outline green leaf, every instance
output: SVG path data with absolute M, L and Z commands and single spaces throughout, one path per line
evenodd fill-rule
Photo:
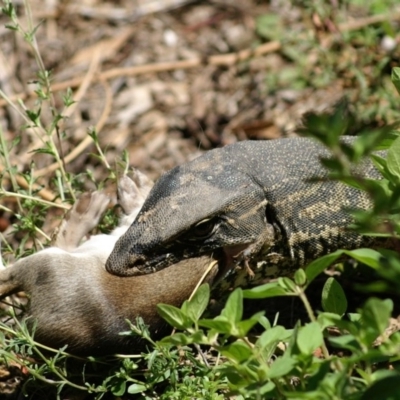
M 260 299 L 281 296 L 288 296 L 287 292 L 276 282 L 271 282 L 266 284 L 255 287 L 251 289 L 243 290 L 243 297 L 249 299 Z
M 366 265 L 375 269 L 379 268 L 380 264 L 380 260 L 382 256 L 378 251 L 368 248 L 363 248 L 359 249 L 343 252 L 358 261 Z
M 394 85 L 398 93 L 400 94 L 400 68 L 398 67 L 394 67 L 392 70 L 391 78 L 392 82 Z
M 144 392 L 147 388 L 145 385 L 141 384 L 138 384 L 136 383 L 129 386 L 127 391 L 129 394 L 133 394 L 140 393 Z
M 198 322 L 200 326 L 205 327 L 211 329 L 213 329 L 219 333 L 224 334 L 230 334 L 233 326 L 233 324 L 229 321 L 220 317 L 216 317 L 215 319 L 203 319 Z
M 360 344 L 358 340 L 352 335 L 343 335 L 341 336 L 335 336 L 337 337 L 331 336 L 329 339 L 329 343 L 333 346 L 340 349 L 346 349 L 352 352 L 359 352 L 360 348 Z
M 306 267 L 305 272 L 307 277 L 308 283 L 312 282 L 313 280 L 327 268 L 333 264 L 341 255 L 342 257 L 343 251 L 339 249 L 338 251 L 331 253 L 317 259 L 312 262 Z
M 311 322 L 300 328 L 297 338 L 297 344 L 301 353 L 306 355 L 310 355 L 318 348 L 323 344 L 323 337 L 322 330 L 318 322 Z
M 295 284 L 299 286 L 303 286 L 305 285 L 307 281 L 307 277 L 305 273 L 304 269 L 298 269 L 295 273 L 294 278 Z
M 41 148 L 38 148 L 31 151 L 37 154 L 46 154 L 53 155 L 54 157 L 54 152 L 51 148 L 45 147 Z
M 286 352 L 282 357 L 278 358 L 271 364 L 270 369 L 268 373 L 268 377 L 271 379 L 279 378 L 284 376 L 288 374 L 292 371 L 296 364 L 296 362 L 289 354 L 289 352 Z
M 259 393 L 261 396 L 266 394 L 272 391 L 276 388 L 276 386 L 273 381 L 268 381 L 267 383 L 262 386 L 258 388 L 257 389 L 257 394 Z M 238 399 L 239 400 L 239 396 Z M 270 398 L 269 396 L 268 398 Z
M 246 361 L 252 357 L 253 353 L 249 346 L 244 343 L 243 341 L 239 340 L 236 341 L 223 349 L 221 349 L 221 354 L 239 363 Z
M 183 329 L 190 327 L 193 324 L 187 318 L 183 312 L 178 308 L 171 305 L 165 304 L 158 304 L 157 309 L 160 316 L 165 320 L 172 326 L 176 328 Z
M 281 277 L 279 278 L 278 279 L 278 284 L 285 290 L 288 295 L 297 294 L 296 285 L 290 278 L 285 277 Z
M 361 333 L 364 339 L 364 344 L 369 345 L 381 334 L 382 334 L 389 324 L 389 320 L 393 309 L 393 303 L 390 299 L 382 300 L 372 297 L 367 300 L 365 304 L 361 310 L 361 318 L 363 329 Z
M 34 126 L 40 126 L 40 115 L 41 111 L 39 107 L 38 111 L 32 111 L 28 109 L 27 108 L 26 113 L 29 118 L 34 124 Z
M 387 162 L 386 158 L 380 157 L 380 156 L 375 154 L 371 154 L 370 157 L 372 160 L 374 165 L 382 175 L 386 178 L 388 178 L 388 176 L 386 173 L 386 168 Z
M 247 381 L 243 378 L 242 374 L 237 370 L 236 366 L 232 366 L 232 364 L 230 363 L 225 363 L 220 366 L 218 370 L 221 375 L 222 378 L 226 378 L 233 387 L 242 387 L 247 385 Z
M 209 302 L 210 291 L 208 283 L 200 286 L 196 292 L 191 300 L 187 302 L 186 311 L 187 309 L 187 315 L 193 322 L 197 322 L 197 321 L 201 316 L 204 312 Z
M 256 30 L 258 35 L 264 38 L 271 40 L 277 39 L 280 35 L 282 28 L 282 20 L 278 14 L 270 13 L 260 15 L 256 19 Z
M 399 390 L 400 388 L 400 374 L 393 371 L 391 375 L 379 380 L 375 381 L 361 396 L 360 400 L 396 400 L 400 398 Z
M 352 322 L 356 322 L 360 321 L 361 317 L 361 314 L 359 313 L 348 313 L 347 316 L 348 320 Z
M 380 268 L 376 270 L 380 275 L 390 282 L 393 285 L 397 285 L 397 288 L 400 283 L 400 259 L 399 254 L 395 251 L 388 250 L 383 248 L 380 252 L 382 253 L 382 257 L 380 261 Z
M 259 321 L 258 321 L 261 326 L 266 330 L 271 329 L 271 324 L 269 320 L 264 316 L 263 316 L 259 318 Z
M 111 386 L 111 391 L 114 396 L 123 396 L 126 390 L 126 381 L 121 379 L 115 379 L 112 381 L 114 381 Z
M 391 146 L 388 151 L 387 160 L 387 167 L 391 174 L 396 177 L 397 177 L 398 182 L 400 179 L 400 137 L 395 140 Z
M 258 346 L 262 349 L 272 346 L 275 347 L 277 343 L 278 343 L 286 338 L 286 330 L 284 327 L 280 326 L 276 326 L 263 332 L 256 342 Z
M 181 345 L 185 345 L 189 344 L 193 342 L 192 338 L 187 335 L 184 333 L 176 333 L 173 335 L 164 337 L 158 342 L 165 344 Z
M 238 322 L 242 319 L 243 311 L 243 293 L 241 288 L 237 288 L 229 296 L 225 306 L 220 315 L 227 318 L 230 322 L 234 323 Z
M 352 145 L 354 152 L 354 158 L 351 160 L 354 162 L 359 162 L 362 158 L 369 154 L 373 151 L 377 150 L 377 147 L 382 147 L 381 143 L 389 136 L 394 127 L 390 125 L 388 125 L 381 128 L 371 130 L 370 128 L 357 136 Z
M 325 283 L 322 293 L 322 306 L 324 311 L 337 314 L 342 315 L 346 312 L 347 308 L 347 300 L 345 294 L 341 285 L 333 277 L 329 277 Z
M 264 315 L 265 311 L 260 311 L 254 315 L 249 319 L 244 320 L 236 323 L 237 332 L 237 336 L 242 337 L 246 336 L 249 331 L 259 322 L 260 318 Z
M 320 312 L 317 318 L 318 322 L 321 327 L 321 329 L 324 329 L 331 326 L 335 326 L 337 322 L 341 320 L 341 318 L 338 314 L 334 313 L 324 312 Z

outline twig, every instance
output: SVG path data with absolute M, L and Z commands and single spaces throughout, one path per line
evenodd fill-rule
M 1 191 L 0 194 L 1 197 L 10 197 L 26 199 L 30 200 L 34 200 L 48 206 L 53 207 L 55 206 L 62 209 L 68 210 L 72 207 L 66 204 L 56 203 L 52 201 L 49 201 L 37 198 L 29 195 L 25 195 L 20 193 L 4 191 Z M 47 237 L 45 238 L 51 239 L 46 236 L 42 231 L 42 234 Z
M 70 206 L 66 205 L 61 205 L 61 201 L 59 199 L 55 199 L 56 195 L 52 192 L 46 188 L 40 189 L 40 186 L 34 183 L 35 184 L 29 184 L 27 180 L 20 175 L 14 175 L 14 179 L 15 179 L 19 186 L 25 189 L 29 189 L 30 188 L 34 190 L 40 190 L 37 194 L 39 197 L 46 201 L 52 202 L 54 206 L 65 208 L 70 208 Z M 4 173 L 8 176 L 8 173 L 2 165 L 0 165 L 0 174 Z M 0 191 L 0 194 L 4 192 Z
M 279 41 L 273 41 L 261 45 L 253 49 L 246 49 L 235 53 L 231 53 L 220 55 L 215 55 L 205 58 L 197 58 L 186 60 L 156 63 L 124 68 L 114 68 L 98 74 L 93 78 L 93 82 L 112 79 L 124 76 L 134 76 L 149 73 L 153 73 L 169 71 L 179 69 L 189 69 L 204 65 L 229 66 L 254 56 L 260 56 L 280 50 L 282 46 Z M 400 10 L 390 14 L 382 14 L 368 17 L 339 24 L 338 28 L 340 32 L 351 31 L 370 25 L 386 21 L 394 21 L 400 19 Z M 80 85 L 84 78 L 79 77 L 70 80 L 53 84 L 52 87 L 53 92 L 65 90 L 69 88 L 74 88 Z M 10 100 L 14 101 L 20 99 L 24 99 L 29 96 L 34 96 L 35 92 L 24 92 L 11 96 Z M 0 107 L 8 103 L 4 100 L 0 100 Z
M 380 14 L 367 17 L 360 19 L 349 21 L 342 23 L 338 26 L 340 31 L 350 31 L 357 30 L 366 26 L 376 24 L 381 22 L 398 20 L 400 17 L 400 11 L 396 11 L 392 14 Z
M 193 290 L 188 300 L 190 301 L 193 297 L 196 292 L 200 286 L 204 281 L 206 277 L 218 263 L 218 261 L 217 260 L 213 260 L 209 265 L 197 283 L 195 288 Z
M 189 69 L 208 64 L 213 65 L 228 66 L 240 61 L 250 58 L 252 56 L 259 56 L 279 50 L 281 46 L 280 42 L 274 41 L 259 46 L 253 50 L 246 49 L 236 53 L 230 53 L 222 55 L 215 55 L 204 59 L 200 58 L 195 58 L 190 60 L 186 60 L 148 64 L 138 66 L 122 68 L 115 68 L 98 74 L 93 78 L 93 82 L 112 79 L 124 76 L 134 76 L 149 73 L 153 73 L 169 71 L 179 69 Z M 83 78 L 79 77 L 70 80 L 58 83 L 53 83 L 52 88 L 53 92 L 65 90 L 69 88 L 74 88 L 78 86 L 82 83 Z M 34 92 L 20 93 L 9 97 L 11 101 L 15 101 L 19 99 L 24 99 L 29 96 L 35 96 Z M 0 100 L 0 106 L 7 104 L 4 100 Z

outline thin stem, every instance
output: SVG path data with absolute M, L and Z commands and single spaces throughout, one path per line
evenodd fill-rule
M 70 206 L 64 204 L 58 203 L 54 203 L 43 199 L 37 198 L 32 196 L 19 193 L 10 192 L 5 190 L 1 190 L 0 193 L 1 197 L 12 197 L 21 198 L 34 201 L 46 205 L 53 207 L 57 207 L 65 210 L 69 210 Z
M 50 110 L 53 118 L 54 124 L 46 134 L 48 138 L 53 155 L 55 158 L 58 165 L 64 181 L 73 200 L 77 201 L 71 184 L 67 176 L 65 166 L 64 158 L 62 154 L 61 138 L 59 124 L 59 116 L 57 111 L 55 100 L 52 91 L 48 72 L 45 67 L 44 63 L 38 48 L 36 38 L 34 33 L 35 29 L 33 22 L 32 12 L 31 11 L 29 1 L 24 0 L 24 4 L 28 20 L 29 30 L 28 34 L 24 33 L 25 40 L 31 47 L 42 76 L 41 80 L 44 85 L 46 94 L 50 102 Z M 53 131 L 56 131 L 60 149 L 59 152 L 53 138 Z
M 26 124 L 30 124 L 31 122 L 30 120 L 25 113 L 22 112 L 8 96 L 5 92 L 0 89 L 0 95 L 13 110 L 17 112 L 20 117 L 24 120 Z
M 12 184 L 13 190 L 16 191 L 18 190 L 18 185 L 14 175 L 12 172 L 12 167 L 10 162 L 10 158 L 6 141 L 5 141 L 3 129 L 2 128 L 0 124 L 0 145 L 2 149 L 4 162 L 6 166 L 6 171 L 7 169 Z M 17 201 L 20 212 L 22 211 L 22 208 L 19 199 Z
M 317 322 L 317 320 L 314 313 L 312 308 L 304 291 L 302 288 L 299 288 L 298 293 L 299 296 L 304 305 L 308 315 L 309 319 L 313 322 Z M 323 354 L 326 359 L 329 359 L 330 355 L 328 350 L 325 344 L 325 342 L 323 342 L 322 346 L 321 346 Z

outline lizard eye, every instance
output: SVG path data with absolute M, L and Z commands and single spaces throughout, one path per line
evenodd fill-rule
M 214 232 L 218 225 L 213 219 L 205 219 L 196 224 L 191 230 L 191 232 L 190 232 L 193 237 L 193 239 L 205 239 L 207 238 Z

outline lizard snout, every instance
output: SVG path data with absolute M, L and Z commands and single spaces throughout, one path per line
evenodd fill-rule
M 128 276 L 139 275 L 143 274 L 142 270 L 144 269 L 146 262 L 146 257 L 141 254 L 131 254 L 127 252 L 123 254 L 114 250 L 109 257 L 106 263 L 106 269 L 109 273 L 120 276 Z
M 135 253 L 129 255 L 129 267 L 139 266 L 144 264 L 146 259 L 146 258 L 144 255 Z
M 140 275 L 144 274 L 146 269 L 147 262 L 147 258 L 142 254 L 138 253 L 140 254 L 134 253 L 136 254 L 129 254 L 127 258 L 125 266 L 124 265 L 123 275 L 127 276 Z M 115 271 L 114 269 L 113 272 Z

